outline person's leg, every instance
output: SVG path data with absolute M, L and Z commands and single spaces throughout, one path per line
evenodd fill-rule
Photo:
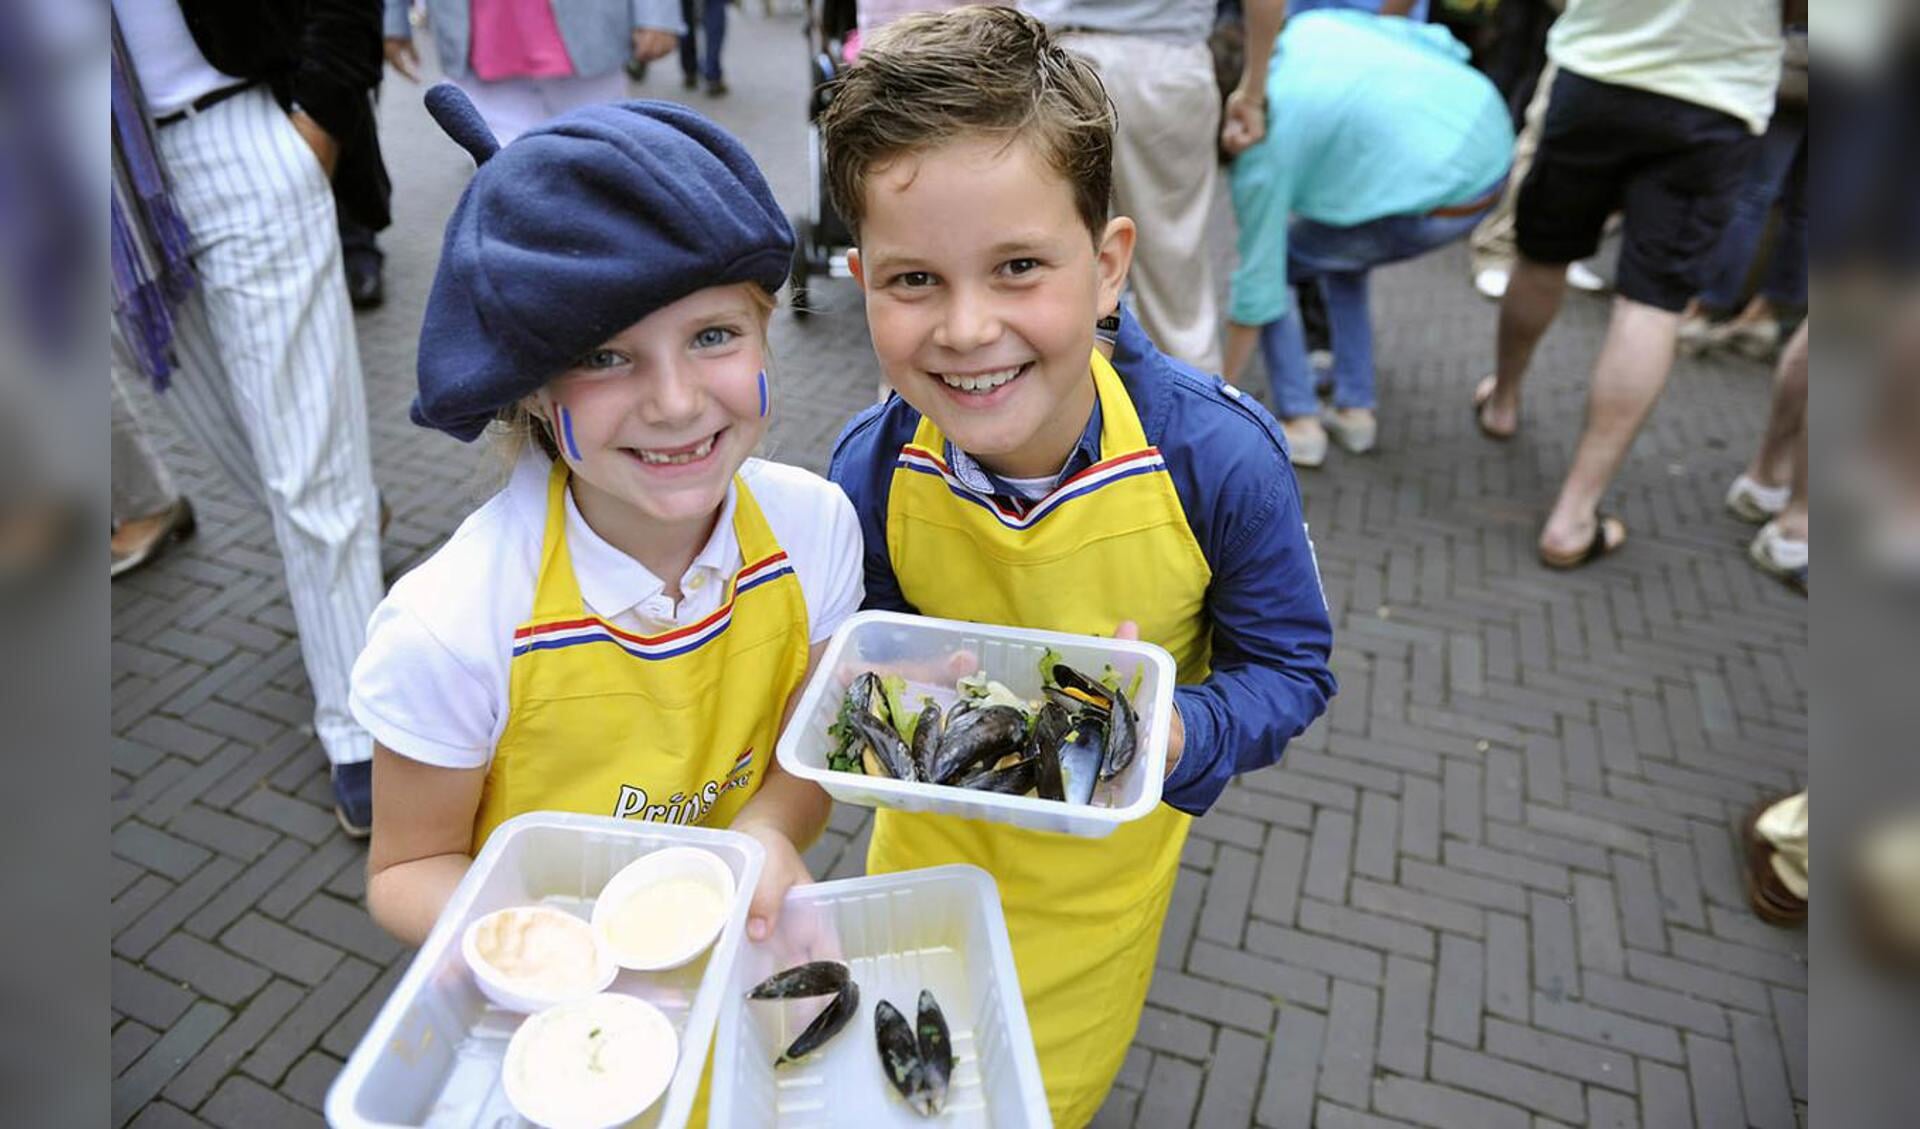
M 1275 415 L 1284 420 L 1318 417 L 1319 403 L 1313 386 L 1314 382 L 1305 344 L 1302 325 L 1297 309 L 1290 309 L 1283 318 L 1258 328 L 1259 347 L 1270 378 Z
M 1574 559 L 1595 540 L 1598 505 L 1665 385 L 1674 356 L 1681 313 L 1694 290 L 1697 265 L 1720 238 L 1756 143 L 1742 123 L 1726 114 L 1644 92 L 1624 90 L 1612 98 L 1610 110 L 1624 130 L 1633 130 L 1645 155 L 1628 176 L 1623 196 L 1625 222 L 1618 290 L 1608 328 L 1592 373 L 1585 424 L 1570 469 L 1539 538 L 1540 555 L 1549 561 Z
M 119 364 L 110 364 L 111 460 L 110 518 L 116 530 L 126 523 L 167 513 L 180 497 L 166 465 L 153 452 L 144 428 L 134 413 L 122 385 L 123 376 Z
M 1708 314 L 1724 318 L 1736 312 L 1749 271 L 1758 252 L 1764 230 L 1775 201 L 1780 197 L 1804 135 L 1804 127 L 1777 120 L 1770 126 L 1736 196 L 1731 215 L 1704 268 L 1699 299 Z
M 179 404 L 183 417 L 218 426 L 221 413 L 230 412 L 253 459 L 239 478 L 245 488 L 264 494 L 286 570 L 288 593 L 316 706 L 315 729 L 334 766 L 366 763 L 372 742 L 346 708 L 349 674 L 382 591 L 368 428 L 361 369 L 342 275 L 332 194 L 316 160 L 270 95 L 259 90 L 161 132 L 162 151 L 174 180 L 176 200 L 193 234 L 201 289 L 178 323 L 183 355 L 205 357 L 206 346 L 218 351 L 213 373 L 224 371 L 227 402 L 208 413 L 209 398 Z M 175 395 L 196 383 L 182 372 Z
M 1217 186 L 1216 142 L 1221 109 L 1210 56 L 1205 44 L 1173 45 L 1142 35 L 1070 34 L 1062 37 L 1063 46 L 1095 64 L 1117 111 L 1120 127 L 1114 139 L 1113 195 L 1116 214 L 1132 216 L 1139 225 L 1129 282 L 1132 305 L 1148 334 L 1164 352 L 1209 373 L 1222 371 L 1214 264 L 1210 256 L 1193 252 L 1206 244 L 1207 225 Z
M 1332 272 L 1320 276 L 1320 285 L 1326 304 L 1334 355 L 1333 373 L 1334 391 L 1333 401 L 1336 409 L 1374 409 L 1376 405 L 1374 359 L 1370 307 L 1369 271 L 1356 270 Z
M 700 26 L 699 0 L 680 0 L 681 15 L 685 30 L 679 40 L 678 51 L 684 86 L 690 89 L 697 85 L 699 73 L 698 40 L 698 30 Z
M 1797 138 L 1792 159 L 1779 191 L 1780 219 L 1767 269 L 1762 278 L 1759 294 L 1768 300 L 1776 311 L 1803 309 L 1807 304 L 1809 262 L 1807 188 L 1809 150 L 1806 121 L 1803 115 L 1793 125 Z
M 384 254 L 378 245 L 375 230 L 340 212 L 338 223 L 350 298 L 355 309 L 370 309 L 379 306 L 384 300 L 383 272 Z
M 1556 317 L 1567 289 L 1565 263 L 1538 263 L 1522 255 L 1516 259 L 1501 304 L 1496 335 L 1496 366 L 1493 376 L 1475 391 L 1483 428 L 1496 435 L 1510 435 L 1518 430 L 1521 387 L 1538 344 Z
M 705 0 L 702 24 L 705 37 L 703 67 L 703 75 L 711 93 L 724 92 L 724 81 L 722 63 L 722 52 L 726 34 L 727 14 L 727 0 Z
M 1592 373 L 1585 423 L 1569 470 L 1538 542 L 1544 555 L 1560 558 L 1576 555 L 1593 541 L 1598 505 L 1665 384 L 1673 359 L 1679 314 L 1616 295 L 1608 328 Z

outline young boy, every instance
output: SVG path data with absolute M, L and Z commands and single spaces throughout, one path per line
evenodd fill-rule
M 1273 417 L 1226 386 L 1162 355 L 1118 304 L 1135 237 L 1132 220 L 1108 217 L 1114 114 L 1095 73 L 1052 43 L 1042 24 L 1011 8 L 980 7 L 906 18 L 875 37 L 840 82 L 823 123 L 831 195 L 858 243 L 849 261 L 864 291 L 874 349 L 897 396 L 857 417 L 838 441 L 830 473 L 854 501 L 866 541 L 867 604 L 966 620 L 1103 634 L 1124 630 L 1168 648 L 1180 666 L 1165 807 L 1104 839 L 1082 839 L 937 816 L 879 812 L 867 865 L 875 873 L 960 861 L 984 866 L 997 878 L 1051 1107 L 1059 1125 L 1081 1126 L 1096 1113 L 1126 1053 L 1145 998 L 1190 816 L 1206 811 L 1234 775 L 1274 763 L 1332 695 L 1329 621 L 1285 450 Z M 1096 351 L 1096 321 L 1114 336 Z

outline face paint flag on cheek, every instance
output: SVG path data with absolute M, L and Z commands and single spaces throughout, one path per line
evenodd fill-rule
M 769 412 L 770 407 L 768 383 L 765 371 L 761 370 L 758 375 L 759 413 L 760 418 L 766 418 Z
M 566 406 L 562 405 L 557 408 L 564 446 L 569 457 L 576 462 L 581 461 L 581 455 L 574 438 L 571 415 Z

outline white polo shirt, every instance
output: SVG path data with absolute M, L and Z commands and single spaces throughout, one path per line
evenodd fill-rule
M 445 545 L 395 584 L 370 619 L 367 642 L 352 672 L 350 708 L 356 719 L 385 747 L 412 759 L 442 767 L 485 767 L 507 723 L 512 633 L 531 617 L 543 535 L 550 460 L 531 448 L 516 466 L 506 487 L 466 519 Z M 740 471 L 796 573 L 808 613 L 810 642 L 822 642 L 864 600 L 863 553 L 860 529 L 850 502 L 837 486 L 801 468 L 750 458 Z M 710 540 L 679 581 L 682 598 L 676 607 L 658 577 L 590 529 L 567 493 L 566 532 L 579 588 L 588 610 L 631 632 L 655 634 L 699 621 L 721 606 L 729 578 L 744 563 L 733 525 L 737 491 L 731 488 Z

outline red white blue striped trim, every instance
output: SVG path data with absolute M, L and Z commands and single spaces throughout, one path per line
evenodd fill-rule
M 989 497 L 983 496 L 968 488 L 940 456 L 924 448 L 910 444 L 903 447 L 896 463 L 897 467 L 942 479 L 955 496 L 980 506 L 1007 528 L 1018 530 L 1029 528 L 1067 502 L 1092 492 L 1115 481 L 1141 474 L 1165 472 L 1165 462 L 1159 450 L 1153 447 L 1107 460 L 1089 467 L 1057 486 L 1023 515 Z
M 694 624 L 659 635 L 644 636 L 625 631 L 595 615 L 547 624 L 524 626 L 516 630 L 512 655 L 516 658 L 531 652 L 594 643 L 611 643 L 638 659 L 654 661 L 676 657 L 696 650 L 725 632 L 740 594 L 794 572 L 784 552 L 780 552 L 745 567 L 734 577 L 733 590 L 721 608 Z
M 748 747 L 736 760 L 733 766 L 725 775 L 730 778 L 746 772 L 750 769 L 754 751 L 752 747 Z

